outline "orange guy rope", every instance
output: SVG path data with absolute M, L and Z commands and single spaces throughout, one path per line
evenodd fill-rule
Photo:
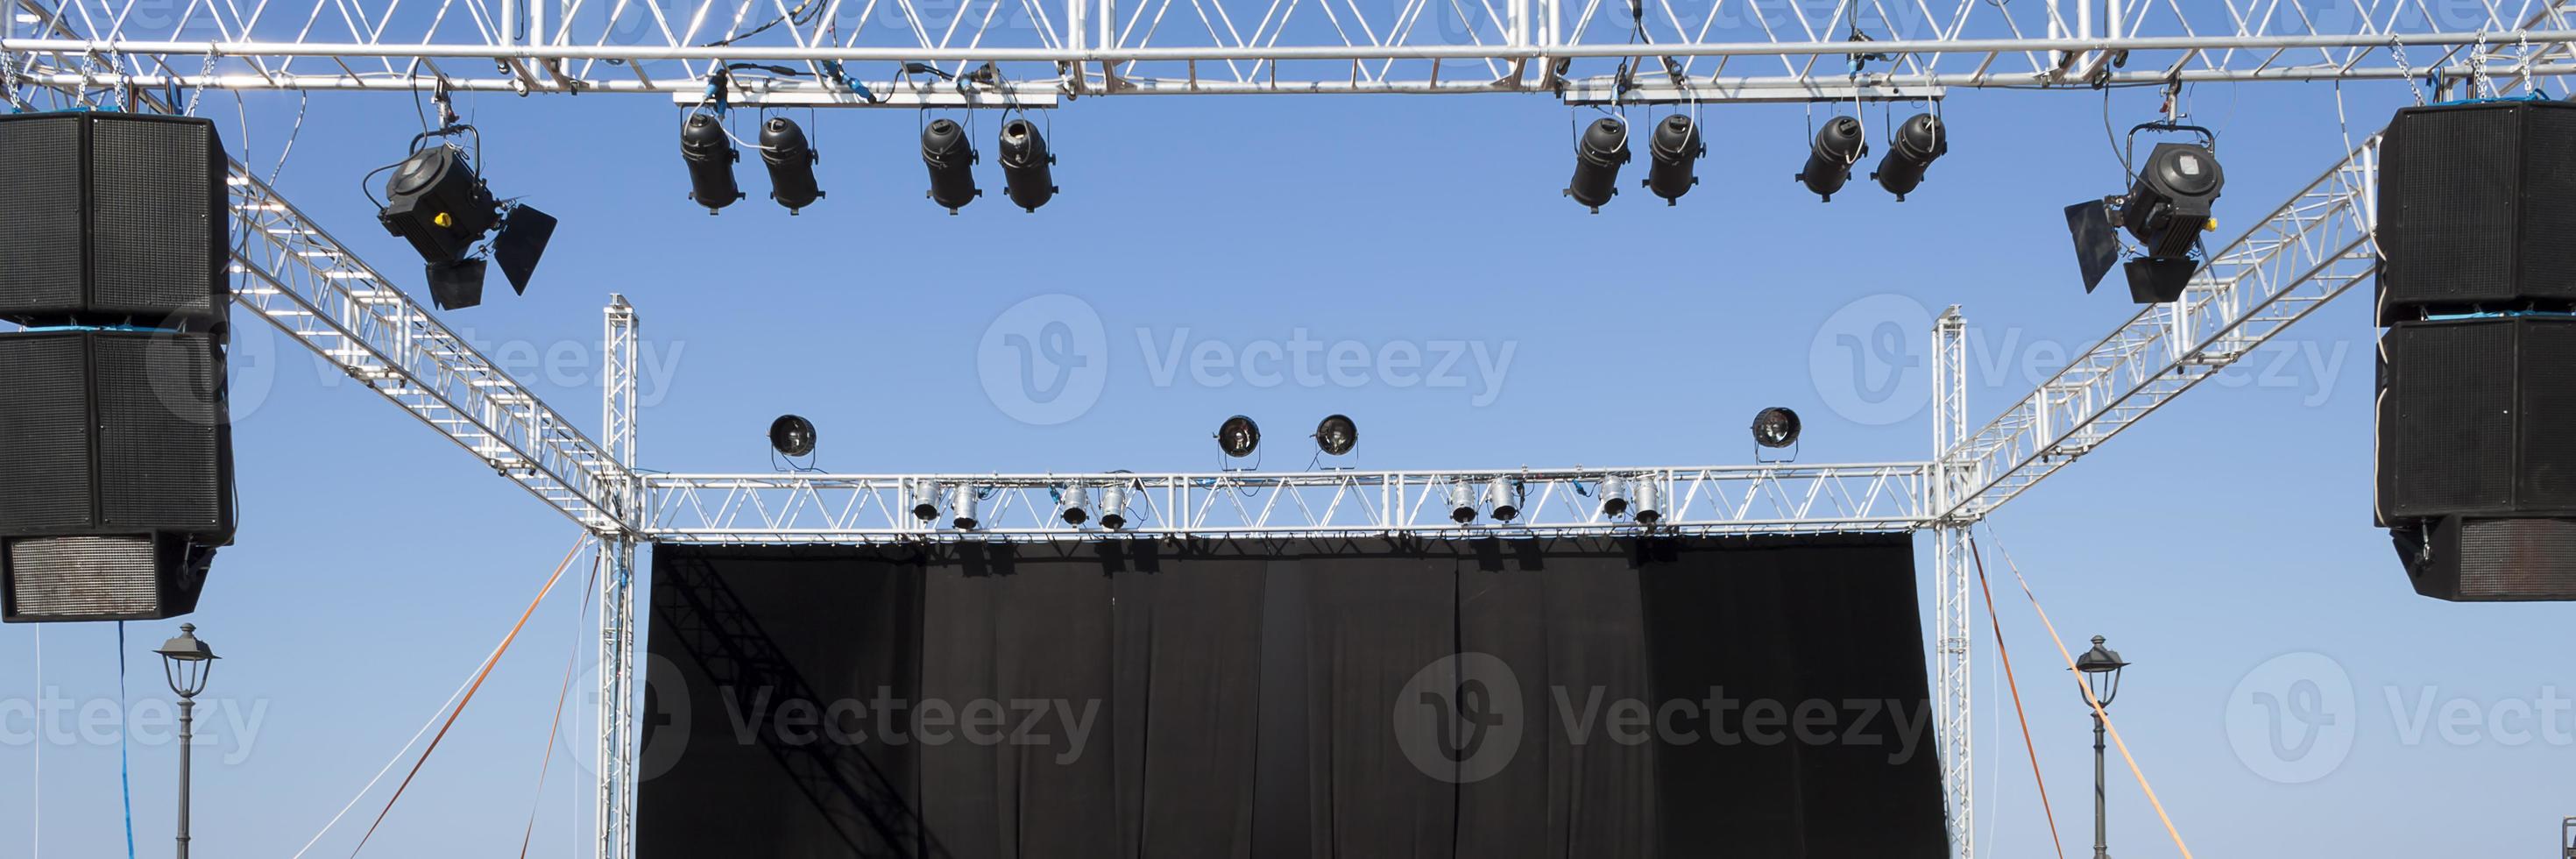
M 1993 603 L 1989 586 L 1979 550 L 1971 533 L 1968 537 L 1968 543 L 1993 630 L 1997 648 L 2030 760 L 2035 781 L 2059 859 L 2064 859 L 2062 840 L 2054 820 L 2053 807 L 2049 802 L 2036 754 L 2035 743 L 2030 732 L 1998 617 Z

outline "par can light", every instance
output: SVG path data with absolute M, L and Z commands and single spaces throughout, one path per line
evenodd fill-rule
M 1801 431 L 1801 421 L 1794 411 L 1784 407 L 1769 407 L 1758 412 L 1751 426 L 1753 437 L 1758 445 L 1769 448 L 1784 448 L 1796 443 Z
M 1447 492 L 1453 522 L 1463 525 L 1473 522 L 1479 515 L 1475 489 L 1462 479 L 1451 484 Z
M 1234 415 L 1224 421 L 1215 436 L 1225 456 L 1238 459 L 1251 456 L 1257 449 L 1260 439 L 1260 432 L 1256 423 L 1245 415 Z
M 1600 510 L 1604 517 L 1616 517 L 1625 514 L 1629 508 L 1629 500 L 1627 496 L 1627 480 L 1617 475 L 1605 475 L 1599 482 L 1597 490 L 1600 502 Z
M 1651 164 L 1644 185 L 1672 206 L 1699 182 L 1694 174 L 1696 160 L 1704 155 L 1705 149 L 1694 123 L 1688 116 L 1675 114 L 1656 124 L 1650 143 Z
M 817 439 L 816 428 L 809 420 L 789 413 L 775 419 L 769 429 L 768 437 L 774 451 L 787 457 L 802 457 L 814 453 Z
M 1517 492 L 1512 479 L 1506 476 L 1498 476 L 1488 480 L 1485 491 L 1486 502 L 1492 516 L 1497 522 L 1510 523 L 1518 518 L 1520 511 Z
M 1037 126 L 1023 118 L 1015 118 L 1005 123 L 1001 132 L 998 160 L 1004 172 L 1007 194 L 1014 204 L 1031 213 L 1049 202 L 1058 189 L 1052 184 L 1051 167 L 1056 162 Z
M 772 184 L 771 198 L 795 215 L 826 195 L 818 186 L 813 166 L 819 159 L 801 128 L 790 119 L 774 116 L 764 123 L 760 137 L 761 155 Z
M 908 489 L 909 510 L 915 519 L 924 522 L 935 520 L 939 512 L 940 488 L 936 482 L 921 481 L 912 484 Z
M 1588 126 L 1577 141 L 1577 161 L 1574 173 L 1563 193 L 1595 213 L 1615 196 L 1619 169 L 1631 158 L 1625 124 L 1617 119 L 1604 116 Z
M 981 496 L 976 487 L 960 485 L 950 491 L 951 500 L 952 526 L 960 530 L 973 530 L 979 527 L 978 506 Z
M 1930 165 L 1948 151 L 1947 128 L 1938 117 L 1930 113 L 1920 113 L 1906 120 L 1897 129 L 1886 156 L 1871 176 L 1900 202 L 1922 182 Z
M 1102 528 L 1113 531 L 1123 530 L 1128 523 L 1125 513 L 1128 505 L 1128 487 L 1123 484 L 1113 484 L 1103 488 L 1100 494 L 1099 508 L 1100 512 L 1099 521 Z
M 710 215 L 744 197 L 734 175 L 733 166 L 739 159 L 739 154 L 718 118 L 710 114 L 698 113 L 690 116 L 685 122 L 682 137 L 682 153 L 689 173 L 692 190 L 688 198 L 708 209 Z
M 1335 414 L 1327 417 L 1320 422 L 1314 436 L 1319 450 L 1325 455 L 1340 456 L 1348 454 L 1355 447 L 1357 436 L 1355 423 L 1345 415 Z
M 1802 171 L 1794 177 L 1826 202 L 1848 182 L 1851 166 L 1868 153 L 1862 125 L 1857 118 L 1846 116 L 1835 116 L 1828 120 L 1813 140 L 1809 157 Z
M 1066 487 L 1061 494 L 1059 517 L 1068 525 L 1079 526 L 1090 520 L 1091 514 L 1089 508 L 1089 494 L 1083 486 L 1076 484 Z
M 926 194 L 936 204 L 949 210 L 952 215 L 979 196 L 981 192 L 976 186 L 971 167 L 979 158 L 961 125 L 943 117 L 933 121 L 924 128 L 921 138 L 922 157 L 929 173 L 930 187 Z

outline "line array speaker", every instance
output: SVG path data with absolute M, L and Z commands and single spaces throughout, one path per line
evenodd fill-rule
M 152 327 L 179 327 L 178 322 L 220 325 L 228 308 L 229 221 L 225 194 L 226 156 L 211 120 L 108 112 L 56 112 L 0 116 L 0 183 L 11 203 L 0 207 L 0 317 L 31 324 L 136 322 Z
M 2565 309 L 2576 305 L 2576 103 L 2512 100 L 2406 108 L 2397 112 L 2386 133 L 2381 151 L 2377 241 L 2384 257 L 2378 277 L 2378 322 L 2385 325 L 2447 310 Z
M 2478 518 L 2446 516 L 2392 528 L 2398 551 L 2416 590 L 2422 595 L 2455 601 L 2531 601 L 2576 599 L 2576 518 Z
M 2382 523 L 2450 515 L 2576 515 L 2576 318 L 2516 318 L 2400 323 L 2381 338 L 2381 385 L 2377 433 L 2378 511 Z

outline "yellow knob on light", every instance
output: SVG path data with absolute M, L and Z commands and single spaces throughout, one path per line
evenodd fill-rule
M 432 220 L 435 225 L 442 228 L 448 228 L 453 227 L 454 223 L 453 219 L 449 213 L 442 212 L 435 215 Z
M 2218 220 L 2213 217 L 2209 219 L 2204 223 L 2203 228 L 2204 232 L 2214 232 L 2218 227 Z

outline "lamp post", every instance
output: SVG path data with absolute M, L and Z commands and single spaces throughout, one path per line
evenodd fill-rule
M 2076 666 L 2091 693 L 2091 700 L 2106 709 L 2116 695 L 2122 669 L 2128 665 L 2117 653 L 2104 647 L 2105 639 L 2099 635 L 2091 638 L 2092 648 L 2077 658 Z M 2095 709 L 2092 713 L 2094 727 L 2095 775 L 2095 859 L 2110 859 L 2107 850 L 2107 828 L 2105 804 L 2105 724 L 2102 711 Z
M 192 734 L 193 698 L 203 692 L 214 660 L 218 658 L 205 643 L 194 637 L 194 624 L 182 624 L 179 637 L 170 639 L 155 652 L 164 658 L 165 678 L 179 701 L 179 786 L 176 846 L 178 859 L 187 859 L 189 852 L 190 765 Z

